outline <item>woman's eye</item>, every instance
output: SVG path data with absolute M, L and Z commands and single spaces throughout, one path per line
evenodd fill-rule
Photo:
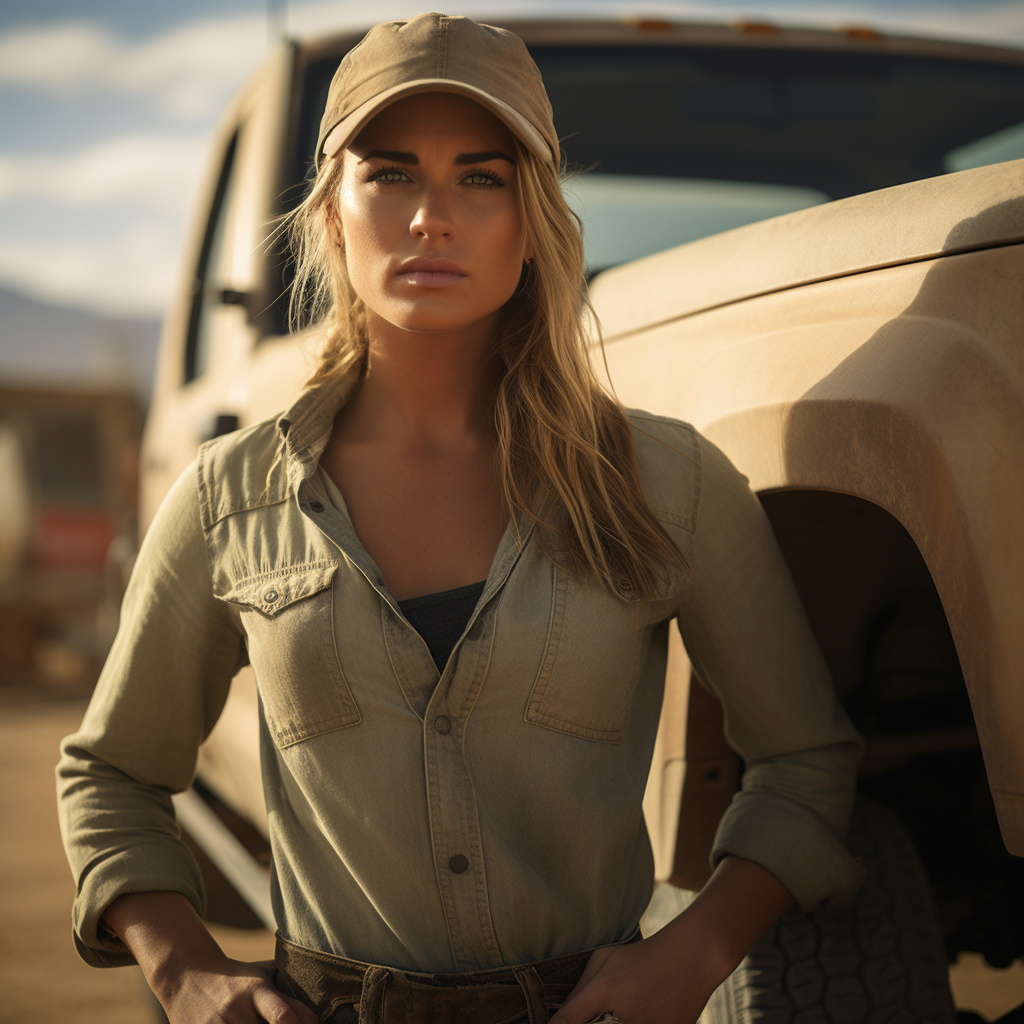
M 408 176 L 403 168 L 394 167 L 392 168 L 385 168 L 371 174 L 367 180 L 371 182 L 380 182 L 387 183 L 398 182 L 408 180 Z
M 499 175 L 491 171 L 477 170 L 469 173 L 462 179 L 461 183 L 474 187 L 489 189 L 504 186 L 504 181 Z M 411 181 L 408 171 L 402 167 L 386 167 L 371 173 L 366 180 L 370 183 L 392 184 Z
M 504 183 L 500 176 L 491 172 L 473 171 L 463 179 L 463 183 L 475 186 L 494 187 L 502 187 Z

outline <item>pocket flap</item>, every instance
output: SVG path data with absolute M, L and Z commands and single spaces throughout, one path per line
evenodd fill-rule
M 291 605 L 330 586 L 339 564 L 333 560 L 301 564 L 243 579 L 223 596 L 223 600 L 257 609 L 266 615 L 272 617 Z

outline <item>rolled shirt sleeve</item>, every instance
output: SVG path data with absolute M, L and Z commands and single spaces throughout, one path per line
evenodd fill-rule
M 768 520 L 746 479 L 714 445 L 700 437 L 700 497 L 690 561 L 690 581 L 678 611 L 678 623 L 695 673 L 723 705 L 726 740 L 745 762 L 742 786 L 721 820 L 711 854 L 713 866 L 730 853 L 760 863 L 776 876 L 805 910 L 829 901 L 847 902 L 853 898 L 864 873 L 843 843 L 851 812 L 862 741 L 838 702 L 827 666 L 817 644 Z
M 73 911 L 74 940 L 81 957 L 94 966 L 116 966 L 135 962 L 123 943 L 99 925 L 103 912 L 116 897 L 129 892 L 178 891 L 201 913 L 205 898 L 199 869 L 180 838 L 171 803 L 171 794 L 189 788 L 194 777 L 198 746 L 211 730 L 223 706 L 232 677 L 245 660 L 244 644 L 227 605 L 212 596 L 207 551 L 199 514 L 196 474 L 194 465 L 185 472 L 164 501 L 142 545 L 124 600 L 120 627 L 80 729 L 62 742 L 57 774 L 58 806 L 63 840 L 77 887 Z

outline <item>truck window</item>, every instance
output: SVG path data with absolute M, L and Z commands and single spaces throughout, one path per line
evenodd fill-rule
M 187 384 L 203 374 L 209 361 L 211 336 L 210 323 L 211 309 L 221 302 L 220 293 L 225 283 L 221 277 L 223 270 L 224 243 L 232 202 L 235 162 L 239 134 L 237 130 L 230 140 L 226 150 L 214 195 L 196 269 L 185 350 L 183 383 Z
M 947 171 L 954 172 L 1001 162 L 1024 158 L 1024 122 L 1002 129 L 982 138 L 969 142 L 945 155 L 944 164 Z
M 1024 155 L 1024 64 L 904 54 L 669 44 L 531 45 L 552 103 L 555 123 L 572 175 L 565 185 L 569 204 L 582 216 L 588 273 L 717 232 L 842 197 Z M 303 73 L 291 173 L 282 193 L 282 211 L 297 206 L 310 182 L 313 153 L 329 85 L 341 54 L 311 62 Z M 278 323 L 286 324 L 288 279 L 286 267 L 276 302 Z

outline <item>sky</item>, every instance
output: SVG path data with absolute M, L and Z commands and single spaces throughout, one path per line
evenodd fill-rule
M 429 8 L 419 0 L 174 0 L 0 0 L 0 284 L 40 299 L 116 315 L 160 315 L 178 273 L 184 230 L 216 118 L 237 88 L 266 55 L 283 30 L 298 36 L 411 16 Z M 595 0 L 478 0 L 446 5 L 446 11 L 482 18 L 541 13 L 663 15 L 681 20 L 722 21 L 735 17 L 756 17 L 791 26 L 867 25 L 883 30 L 1024 47 L 1024 0 Z

